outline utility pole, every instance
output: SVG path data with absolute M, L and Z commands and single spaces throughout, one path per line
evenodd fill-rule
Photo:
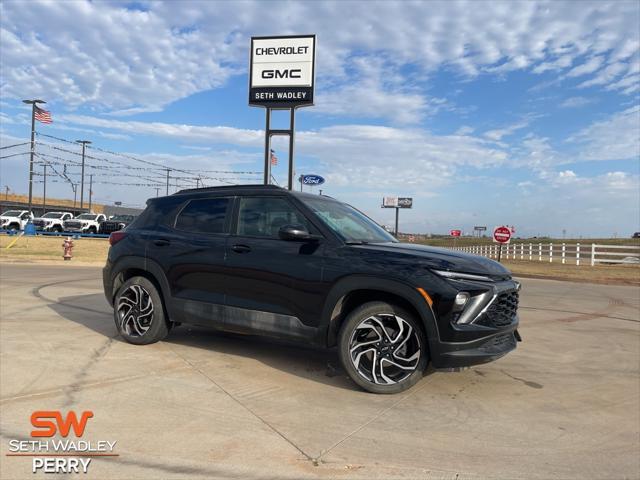
M 91 144 L 93 142 L 86 140 L 76 140 L 76 142 L 82 144 L 82 155 L 81 178 L 81 182 L 80 203 L 80 207 L 82 210 L 83 206 L 84 181 L 85 156 L 85 149 L 87 144 Z
M 167 168 L 166 171 L 167 171 L 166 184 L 166 194 L 168 197 L 169 193 L 169 189 L 170 173 L 171 169 Z
M 89 195 L 89 212 L 91 212 L 92 206 L 92 180 L 93 174 L 90 174 L 90 178 Z
M 47 171 L 47 165 L 45 162 L 44 166 L 44 170 L 43 179 L 44 180 L 43 187 L 43 216 L 46 212 L 46 191 Z
M 33 164 L 35 149 L 35 111 L 37 103 L 46 103 L 45 101 L 37 99 L 31 100 L 23 100 L 23 103 L 32 105 L 31 126 L 30 158 L 29 169 L 28 208 L 29 212 L 31 212 L 32 206 L 33 182 Z
M 8 185 L 5 185 L 5 200 L 8 200 L 8 194 L 10 189 Z
M 200 188 L 199 186 L 200 182 L 200 178 L 198 178 L 200 177 L 196 178 L 196 188 Z
M 160 196 L 159 195 L 159 193 L 160 187 L 155 187 L 156 193 L 156 197 Z
M 77 184 L 73 183 L 71 183 L 74 194 L 74 204 L 73 209 L 74 207 L 74 213 L 77 213 L 75 212 L 76 206 L 76 201 L 77 195 L 76 197 L 77 188 Z

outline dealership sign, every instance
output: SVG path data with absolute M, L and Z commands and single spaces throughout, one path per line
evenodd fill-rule
M 411 197 L 383 197 L 383 208 L 412 208 L 413 200 Z
M 309 185 L 314 186 L 321 185 L 325 183 L 325 179 L 321 176 L 317 175 L 313 175 L 309 174 L 311 175 L 301 175 L 301 182 L 305 185 Z
M 287 108 L 313 105 L 315 68 L 315 51 L 316 35 L 310 35 L 299 36 L 251 37 L 251 53 L 249 83 L 249 105 L 262 106 L 272 108 Z
M 510 243 L 512 233 L 510 228 L 505 226 L 499 226 L 494 228 L 493 235 L 493 240 L 494 242 L 503 244 Z

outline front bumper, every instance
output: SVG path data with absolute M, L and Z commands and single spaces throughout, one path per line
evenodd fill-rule
M 517 317 L 512 325 L 467 342 L 436 342 L 430 345 L 432 350 L 431 357 L 434 368 L 442 369 L 466 367 L 490 362 L 498 359 L 515 349 L 517 344 L 521 339 L 517 329 L 519 323 Z
M 445 315 L 440 318 L 438 339 L 430 339 L 431 359 L 434 367 L 440 369 L 460 368 L 490 362 L 499 358 L 514 350 L 521 338 L 518 333 L 519 319 L 517 312 L 520 284 L 511 279 L 492 284 L 492 300 L 487 304 L 479 304 L 474 311 L 473 315 L 464 323 L 458 323 L 459 316 Z M 473 284 L 465 285 L 464 291 L 468 288 Z

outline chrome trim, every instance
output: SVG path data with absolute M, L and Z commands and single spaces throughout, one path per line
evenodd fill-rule
M 489 277 L 480 275 L 471 274 L 456 272 L 435 270 L 431 270 L 435 273 L 445 278 L 456 280 L 471 280 L 487 282 L 493 282 L 494 280 Z

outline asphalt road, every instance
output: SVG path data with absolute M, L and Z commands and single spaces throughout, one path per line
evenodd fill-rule
M 0 264 L 0 475 L 3 479 L 32 478 L 30 458 L 6 456 L 10 439 L 30 439 L 30 416 L 34 410 L 93 410 L 83 439 L 116 441 L 117 457 L 93 458 L 87 478 L 333 478 L 544 479 L 553 478 L 634 479 L 640 477 L 640 292 L 638 288 L 523 279 L 521 329 L 524 340 L 515 352 L 496 362 L 459 373 L 430 372 L 414 389 L 396 396 L 377 396 L 360 391 L 338 368 L 335 353 L 295 347 L 252 337 L 239 337 L 184 326 L 174 330 L 167 340 L 150 346 L 132 346 L 117 338 L 110 309 L 101 292 L 100 268 Z

